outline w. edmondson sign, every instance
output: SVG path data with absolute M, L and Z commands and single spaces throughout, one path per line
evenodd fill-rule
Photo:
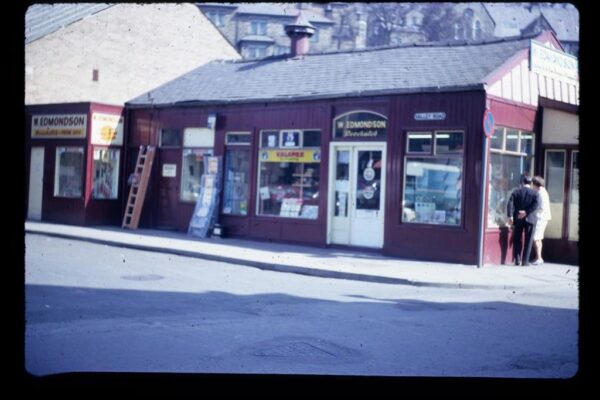
M 354 111 L 339 116 L 334 119 L 334 138 L 374 138 L 381 139 L 385 138 L 387 126 L 387 118 L 382 115 L 368 111 Z
M 530 43 L 530 68 L 532 72 L 536 72 L 545 75 L 560 77 L 576 80 L 578 79 L 578 59 L 573 56 L 552 48 L 546 46 L 541 43 L 531 40 Z
M 78 139 L 86 137 L 87 118 L 87 114 L 56 114 L 52 115 L 32 115 L 31 134 L 31 138 L 74 138 Z

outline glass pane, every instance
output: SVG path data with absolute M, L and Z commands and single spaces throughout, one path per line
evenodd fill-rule
M 303 136 L 303 147 L 320 147 L 321 143 L 321 132 L 319 131 L 304 131 Z
M 83 192 L 83 184 L 82 180 L 83 174 L 83 148 L 79 148 L 57 147 L 56 152 L 54 195 L 64 197 L 81 197 Z
M 502 227 L 506 226 L 507 212 L 507 203 L 512 191 L 519 187 L 521 177 L 527 170 L 531 175 L 532 159 L 521 156 L 492 153 L 489 175 L 488 223 L 488 227 Z
M 262 132 L 261 133 L 261 147 L 264 148 L 270 147 L 271 148 L 275 148 L 279 146 L 278 140 L 279 138 L 279 131 L 264 131 Z
M 198 149 L 183 149 L 181 188 L 181 200 L 186 201 L 193 201 L 195 202 L 200 194 L 201 188 L 201 179 L 204 169 L 204 161 L 203 163 L 204 155 L 209 151 Z
M 570 193 L 569 222 L 569 235 L 568 239 L 574 241 L 578 241 L 579 223 L 579 174 L 578 151 L 574 151 L 572 155 L 571 188 Z
M 118 186 L 119 160 L 120 150 L 116 149 L 94 148 L 93 153 L 93 176 L 92 197 L 95 199 L 116 199 L 118 196 Z
M 181 137 L 179 129 L 161 129 L 161 139 L 160 143 L 161 147 L 177 147 L 181 146 Z
M 533 145 L 533 140 L 534 136 L 533 133 L 527 132 L 521 132 L 521 143 L 520 152 L 529 155 L 533 155 L 534 148 Z
M 423 132 L 419 133 L 408 133 L 408 149 L 407 151 L 411 153 L 425 153 L 430 154 L 432 150 L 432 133 L 428 132 Z
M 405 180 L 402 220 L 406 222 L 453 225 L 459 225 L 461 218 L 462 186 L 462 158 L 422 158 L 410 157 L 406 159 Z
M 248 210 L 250 159 L 250 154 L 249 150 L 231 149 L 226 150 L 225 165 L 223 207 L 223 214 L 247 215 Z
M 226 140 L 226 144 L 230 145 L 243 144 L 250 144 L 251 140 L 251 137 L 249 133 L 227 133 Z
M 546 188 L 549 194 L 550 200 L 550 207 L 552 218 L 548 223 L 544 236 L 548 238 L 562 238 L 562 224 L 564 209 L 564 189 L 565 167 L 565 159 L 566 155 L 565 151 L 546 151 Z
M 381 190 L 380 186 L 382 162 L 382 151 L 358 151 L 356 191 L 356 210 L 380 210 L 380 196 Z
M 506 131 L 506 146 L 505 150 L 508 151 L 512 151 L 517 152 L 518 150 L 519 138 L 519 134 L 518 130 L 508 129 Z
M 436 136 L 436 154 L 447 154 L 452 153 L 454 154 L 463 152 L 463 132 L 437 132 L 435 138 Z
M 260 157 L 260 174 L 258 192 L 258 214 L 285 217 L 295 217 L 311 219 L 316 219 L 318 215 L 318 209 L 320 162 L 304 162 L 296 157 L 286 155 L 287 151 L 262 151 Z M 320 159 L 320 154 L 312 150 L 296 150 L 292 153 L 300 153 L 312 159 Z
M 500 127 L 496 127 L 494 131 L 493 135 L 491 138 L 491 148 L 501 150 L 503 149 L 503 140 L 504 128 Z
M 348 217 L 348 206 L 349 184 L 349 161 L 350 153 L 347 149 L 341 151 L 336 151 L 336 170 L 335 193 L 335 197 L 336 199 L 334 215 L 337 216 Z

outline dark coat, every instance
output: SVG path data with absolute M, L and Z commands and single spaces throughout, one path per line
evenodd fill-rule
M 507 209 L 508 217 L 512 217 L 515 222 L 518 218 L 519 210 L 524 210 L 528 216 L 533 214 L 538 207 L 539 201 L 538 193 L 529 187 L 522 186 L 513 191 L 508 202 Z

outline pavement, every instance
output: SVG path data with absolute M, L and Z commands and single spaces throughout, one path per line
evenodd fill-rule
M 159 252 L 242 265 L 267 270 L 323 277 L 415 286 L 472 289 L 512 289 L 535 288 L 578 283 L 579 266 L 548 263 L 536 266 L 520 267 L 512 265 L 486 265 L 480 269 L 474 265 L 421 261 L 397 258 L 355 249 L 326 248 L 229 238 L 214 238 L 202 239 L 179 232 L 145 229 L 129 230 L 114 226 L 102 226 L 86 227 L 31 221 L 25 221 L 25 234 L 39 234 L 142 250 Z

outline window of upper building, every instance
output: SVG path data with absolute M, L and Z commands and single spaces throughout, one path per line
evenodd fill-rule
M 245 58 L 251 59 L 262 58 L 267 56 L 267 47 L 265 46 L 259 46 L 253 45 L 255 46 L 249 46 L 245 47 L 243 51 L 245 54 Z
M 482 34 L 481 36 L 482 31 L 481 27 L 481 23 L 479 20 L 475 20 L 473 24 L 473 39 L 477 40 L 481 39 Z
M 224 26 L 225 24 L 224 20 L 224 16 L 223 14 L 216 11 L 207 11 L 206 14 L 208 18 L 212 21 L 215 26 L 220 27 Z
M 280 55 L 289 53 L 289 46 L 274 46 L 273 55 Z
M 250 24 L 250 29 L 249 33 L 253 35 L 266 35 L 267 31 L 267 25 L 266 21 L 251 21 Z
M 310 42 L 315 43 L 319 42 L 319 31 L 318 28 L 310 38 Z

